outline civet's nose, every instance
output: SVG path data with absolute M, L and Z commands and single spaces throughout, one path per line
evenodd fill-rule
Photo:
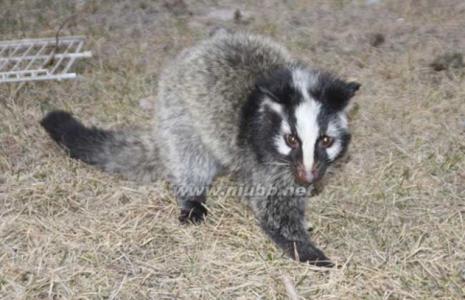
M 314 178 L 313 174 L 312 176 L 313 171 L 311 172 L 307 172 L 302 164 L 296 167 L 296 176 L 295 178 L 297 183 L 304 186 L 307 186 L 311 184 Z
M 314 167 L 311 172 L 312 176 L 312 180 L 315 181 L 319 179 L 320 175 L 320 174 L 317 168 L 315 167 Z

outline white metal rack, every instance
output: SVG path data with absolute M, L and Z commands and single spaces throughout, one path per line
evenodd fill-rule
M 92 56 L 91 51 L 83 51 L 85 38 L 81 36 L 71 36 L 69 37 L 50 38 L 44 39 L 31 39 L 8 41 L 0 41 L 0 83 L 7 82 L 20 82 L 40 80 L 59 80 L 76 78 L 78 74 L 70 72 L 70 69 L 76 60 L 82 58 L 87 58 Z

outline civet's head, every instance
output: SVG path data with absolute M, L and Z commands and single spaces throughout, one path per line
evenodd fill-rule
M 321 178 L 330 164 L 340 157 L 346 150 L 350 141 L 350 136 L 345 108 L 360 86 L 358 82 L 345 82 L 329 74 L 311 70 L 301 67 L 295 67 L 291 69 L 281 69 L 274 72 L 268 77 L 259 80 L 243 111 L 243 125 L 247 133 L 245 137 L 252 146 L 260 162 L 272 166 L 294 178 L 298 184 L 306 186 Z

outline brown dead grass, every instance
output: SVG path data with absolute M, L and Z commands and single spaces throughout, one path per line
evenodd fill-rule
M 294 292 L 302 299 L 416 299 L 422 298 L 463 299 L 465 291 L 465 89 L 463 69 L 435 72 L 429 66 L 436 56 L 448 51 L 465 52 L 465 6 L 462 1 L 386 1 L 373 5 L 364 5 L 365 1 L 298 1 L 288 4 L 284 1 L 203 1 L 198 3 L 135 1 L 85 1 L 7 0 L 0 3 L 0 35 L 3 39 L 54 35 L 56 28 L 72 14 L 77 14 L 64 29 L 64 34 L 85 34 L 94 57 L 78 66 L 83 80 L 27 84 L 18 91 L 16 85 L 0 85 L 0 299 L 101 299 L 283 299 Z M 310 200 L 308 218 L 314 229 L 312 237 L 342 268 L 324 270 L 289 260 L 261 233 L 249 211 L 235 199 L 211 198 L 208 203 L 211 212 L 205 225 L 184 227 L 178 224 L 176 203 L 162 184 L 144 186 L 121 180 L 69 159 L 53 145 L 37 124 L 44 112 L 54 107 L 70 110 L 89 123 L 111 127 L 149 123 L 150 113 L 139 108 L 138 100 L 154 94 L 160 67 L 181 49 L 204 37 L 219 25 L 273 36 L 310 63 L 359 80 L 364 86 L 350 109 L 354 138 L 347 162 L 328 176 L 324 191 Z M 238 8 L 242 10 L 244 18 L 236 22 L 215 17 Z M 376 47 L 370 46 L 370 36 L 377 33 L 385 35 L 385 42 Z

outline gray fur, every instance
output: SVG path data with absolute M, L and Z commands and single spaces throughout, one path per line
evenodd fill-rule
M 159 152 L 151 133 L 143 131 L 127 131 L 125 132 L 117 132 L 113 133 L 112 139 L 103 143 L 102 151 L 98 155 L 98 161 L 100 161 L 102 169 L 107 172 L 120 174 L 129 179 L 144 182 L 152 182 L 166 175 L 164 165 L 159 158 Z
M 221 34 L 203 42 L 195 47 L 184 51 L 178 57 L 162 74 L 159 86 L 159 92 L 155 106 L 155 114 L 161 132 L 167 127 L 185 126 L 195 131 L 193 137 L 201 139 L 203 143 L 217 159 L 220 163 L 234 170 L 240 169 L 244 156 L 238 145 L 240 114 L 241 107 L 254 86 L 256 78 L 276 68 L 286 66 L 293 63 L 290 57 L 284 48 L 268 39 L 262 37 L 242 34 Z

